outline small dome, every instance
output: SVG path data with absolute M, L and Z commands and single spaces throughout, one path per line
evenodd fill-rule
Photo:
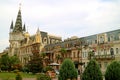
M 31 35 L 27 32 L 23 35 L 25 35 L 25 37 L 29 37 Z

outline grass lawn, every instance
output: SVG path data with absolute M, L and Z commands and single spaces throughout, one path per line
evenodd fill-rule
M 10 72 L 0 72 L 0 79 L 11 79 L 9 80 L 14 79 L 15 79 L 16 75 L 16 73 Z M 20 73 L 23 79 L 24 78 L 35 78 L 36 76 L 36 75 L 25 73 L 20 72 Z

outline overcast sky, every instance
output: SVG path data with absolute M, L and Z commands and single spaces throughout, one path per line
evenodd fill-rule
M 0 52 L 8 46 L 9 46 L 9 30 L 12 19 L 15 23 L 16 18 L 19 8 L 19 3 L 21 3 L 22 18 L 23 24 L 25 23 L 27 27 L 28 32 L 32 35 L 33 34 L 35 34 L 38 27 L 42 31 L 49 32 L 47 33 L 52 34 L 63 37 L 63 39 L 73 36 L 76 36 L 81 37 L 96 34 L 113 30 L 120 29 L 120 0 L 0 0 Z

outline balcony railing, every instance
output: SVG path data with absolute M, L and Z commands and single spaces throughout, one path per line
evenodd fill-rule
M 95 59 L 98 60 L 114 60 L 115 59 L 115 55 L 95 55 Z

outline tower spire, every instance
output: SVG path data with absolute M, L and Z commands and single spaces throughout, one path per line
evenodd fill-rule
M 15 26 L 13 30 L 13 32 L 22 32 L 23 31 L 22 28 L 22 22 L 21 9 L 21 4 L 19 4 L 19 9 L 18 14 L 16 20 Z
M 13 29 L 13 20 L 11 23 L 10 29 Z
M 24 23 L 23 30 L 25 33 L 26 29 L 25 24 Z

